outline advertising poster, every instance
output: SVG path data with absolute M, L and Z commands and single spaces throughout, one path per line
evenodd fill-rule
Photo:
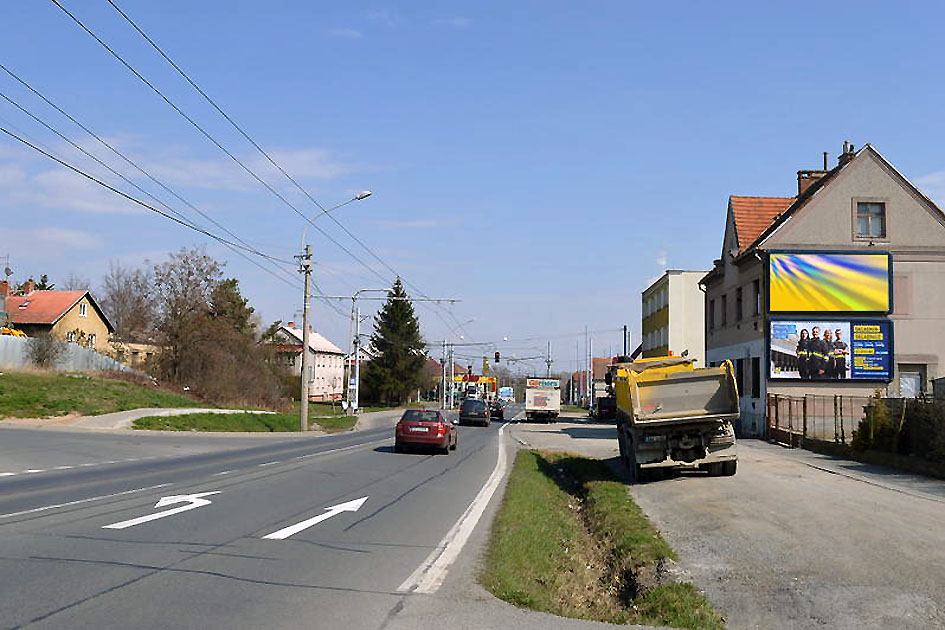
M 770 253 L 769 258 L 769 312 L 844 313 L 886 313 L 891 310 L 890 287 L 890 257 L 888 253 Z
M 769 376 L 773 379 L 795 379 L 807 381 L 838 380 L 860 380 L 887 381 L 891 380 L 892 344 L 892 326 L 888 320 L 772 320 L 769 326 Z

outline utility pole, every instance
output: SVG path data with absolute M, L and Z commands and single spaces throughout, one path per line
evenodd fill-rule
M 312 259 L 311 246 L 306 245 L 301 255 L 297 257 L 300 261 L 300 272 L 304 274 L 303 326 L 301 391 L 300 404 L 300 431 L 305 432 L 308 428 L 309 375 L 310 367 L 309 347 L 310 341 L 310 312 L 311 290 Z
M 623 325 L 623 354 L 625 357 L 628 353 L 628 338 L 627 325 Z
M 447 352 L 446 346 L 447 344 L 445 338 L 442 343 L 442 352 L 441 375 L 441 409 L 446 409 L 446 376 L 447 372 L 446 368 Z
M 547 346 L 547 351 L 545 360 L 546 366 L 546 377 L 550 377 L 550 371 L 553 361 L 551 357 L 550 346 L 550 341 L 548 341 Z
M 454 363 L 454 349 L 453 344 L 450 344 L 449 349 L 449 354 L 448 358 L 449 364 L 449 404 L 448 408 L 452 410 L 455 398 L 455 386 Z

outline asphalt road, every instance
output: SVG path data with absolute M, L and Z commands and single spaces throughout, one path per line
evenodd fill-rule
M 382 428 L 317 438 L 268 439 L 97 433 L 18 429 L 0 429 L 0 474 L 0 519 L 0 627 L 11 628 L 379 628 L 389 624 L 404 607 L 408 579 L 439 553 L 442 539 L 453 529 L 497 468 L 500 422 L 488 428 L 460 427 L 458 450 L 449 455 L 393 454 L 391 429 Z M 325 510 L 344 504 L 354 511 Z M 173 513 L 149 521 L 148 516 L 168 511 Z M 197 494 L 188 499 L 160 499 Z

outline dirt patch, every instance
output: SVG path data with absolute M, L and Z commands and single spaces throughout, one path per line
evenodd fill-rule
M 74 413 L 63 416 L 40 418 L 0 418 L 0 422 L 8 424 L 12 424 L 28 426 L 70 426 L 83 416 Z

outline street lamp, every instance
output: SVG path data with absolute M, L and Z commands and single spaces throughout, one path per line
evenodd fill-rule
M 303 230 L 300 246 L 302 251 L 299 257 L 300 263 L 300 271 L 304 274 L 303 305 L 302 364 L 300 407 L 300 431 L 308 431 L 308 410 L 311 361 L 309 354 L 310 334 L 310 325 L 311 279 L 313 267 L 312 260 L 312 249 L 310 245 L 304 245 L 307 232 L 307 225 Z M 329 213 L 350 203 L 364 199 L 371 195 L 371 191 L 363 191 L 346 201 L 327 209 L 323 209 L 321 214 L 307 221 L 312 224 L 318 217 Z

